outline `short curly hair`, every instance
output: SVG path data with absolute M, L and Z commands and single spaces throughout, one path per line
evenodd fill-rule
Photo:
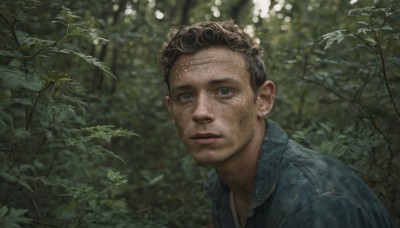
M 178 57 L 187 54 L 191 54 L 208 47 L 218 45 L 222 45 L 227 47 L 234 51 L 242 53 L 245 57 L 249 64 L 250 82 L 252 88 L 255 93 L 258 89 L 267 79 L 266 74 L 266 68 L 263 59 L 263 49 L 247 34 L 237 25 L 231 20 L 227 21 L 215 22 L 206 21 L 183 27 L 177 30 L 171 30 L 168 42 L 164 44 L 159 53 L 159 58 L 161 63 L 164 67 L 164 80 L 170 89 L 169 78 L 170 71 Z

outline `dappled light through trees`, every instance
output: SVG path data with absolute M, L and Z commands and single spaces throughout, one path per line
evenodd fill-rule
M 169 93 L 163 79 L 163 70 L 157 56 L 170 28 L 206 20 L 234 20 L 264 48 L 268 77 L 276 83 L 278 94 L 270 118 L 280 123 L 292 139 L 311 149 L 336 157 L 354 170 L 372 189 L 396 222 L 400 224 L 400 4 L 393 0 L 379 1 L 309 1 L 277 0 L 273 1 L 221 0 L 200 1 L 188 0 L 116 0 L 110 1 L 34 0 L 0 1 L 0 227 L 209 227 L 211 223 L 211 203 L 203 196 L 202 185 L 211 167 L 197 165 L 189 156 L 182 145 L 165 107 L 164 98 Z

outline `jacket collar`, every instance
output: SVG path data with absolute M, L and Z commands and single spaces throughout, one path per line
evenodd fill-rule
M 286 134 L 278 124 L 271 120 L 267 120 L 267 129 L 262 146 L 261 146 L 259 158 L 257 166 L 257 171 L 253 195 L 252 205 L 250 209 L 253 210 L 257 207 L 264 203 L 269 196 L 274 192 L 278 179 L 280 167 L 281 159 L 284 152 L 287 146 L 288 142 L 288 138 Z

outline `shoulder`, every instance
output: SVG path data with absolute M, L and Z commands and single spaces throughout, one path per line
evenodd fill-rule
M 381 226 L 386 223 L 378 221 L 382 218 L 374 218 L 366 211 L 349 198 L 344 195 L 328 195 L 317 198 L 303 207 L 287 219 L 282 225 L 282 227 L 308 227 L 312 228 L 327 227 L 351 227 L 355 228 L 382 227 L 388 227 L 386 226 Z
M 270 199 L 271 208 L 275 208 L 269 212 L 276 211 L 275 218 L 284 223 L 298 223 L 297 219 L 306 222 L 303 227 L 322 227 L 317 224 L 329 224 L 341 221 L 346 222 L 346 227 L 364 227 L 362 226 L 354 226 L 346 220 L 354 217 L 354 221 L 361 224 L 367 223 L 373 227 L 377 227 L 387 223 L 389 218 L 386 211 L 365 183 L 354 173 L 341 162 L 334 158 L 311 151 L 290 140 L 282 158 L 280 165 L 279 179 L 274 193 Z M 309 226 L 306 223 L 313 223 L 316 226 Z
M 290 140 L 282 158 L 280 165 L 280 184 L 289 185 L 298 189 L 304 189 L 310 196 L 313 199 L 319 198 L 326 195 L 340 195 L 344 194 L 353 197 L 357 201 L 364 199 L 375 198 L 372 192 L 369 188 L 359 176 L 355 174 L 352 170 L 337 159 L 308 149 L 295 142 Z

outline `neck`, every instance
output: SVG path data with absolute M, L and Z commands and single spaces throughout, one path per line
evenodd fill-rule
M 252 140 L 241 152 L 236 154 L 236 156 L 227 161 L 222 164 L 213 165 L 218 174 L 225 184 L 227 184 L 230 188 L 235 194 L 237 196 L 250 201 L 252 196 L 253 191 L 253 187 L 257 169 L 257 164 L 261 146 L 263 141 L 265 130 L 265 124 L 262 124 L 260 128 L 256 131 Z

